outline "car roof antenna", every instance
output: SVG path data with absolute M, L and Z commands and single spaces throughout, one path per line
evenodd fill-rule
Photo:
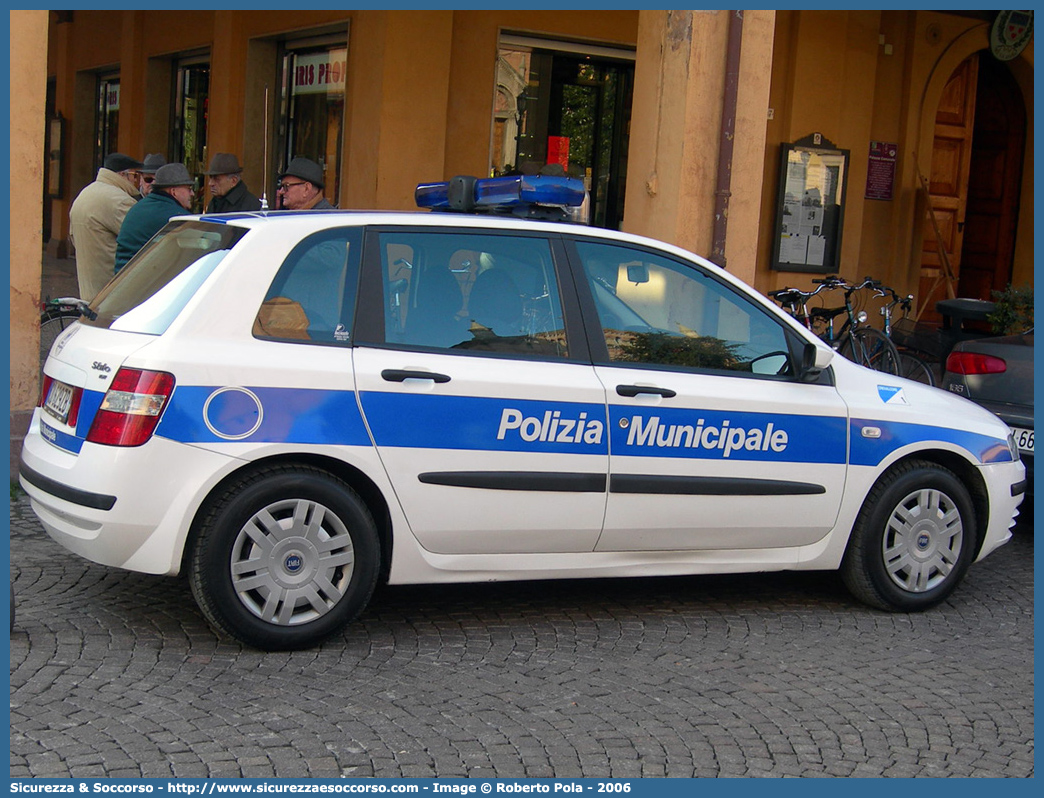
M 268 169 L 268 101 L 269 88 L 266 82 L 264 93 L 263 159 L 263 178 L 262 197 L 260 198 L 261 210 L 267 210 L 269 207 L 267 199 L 267 188 L 269 176 Z

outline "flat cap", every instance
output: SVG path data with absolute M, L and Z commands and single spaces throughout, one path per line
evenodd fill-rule
M 153 184 L 153 188 L 163 188 L 188 185 L 190 186 L 194 185 L 194 181 L 183 162 L 163 165 L 157 170 L 155 179 Z
M 242 172 L 242 169 L 235 154 L 229 153 L 216 153 L 212 158 L 210 162 L 209 168 L 204 174 L 211 176 L 229 174 L 236 174 Z
M 141 170 L 144 165 L 140 162 L 123 153 L 115 152 L 106 156 L 103 163 L 104 168 L 114 172 L 121 172 L 131 170 Z
M 313 184 L 318 187 L 322 188 L 325 182 L 322 167 L 317 163 L 305 157 L 298 156 L 293 159 L 287 167 L 279 176 L 280 181 L 287 176 L 291 176 L 298 177 Z
M 167 161 L 164 155 L 160 153 L 147 154 L 143 162 L 141 172 L 148 174 L 155 174 L 160 167 L 166 165 Z

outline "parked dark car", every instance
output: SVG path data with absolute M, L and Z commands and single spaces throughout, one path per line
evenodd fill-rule
M 1022 459 L 1027 468 L 1028 490 L 1032 493 L 1034 449 L 1034 334 L 1032 329 L 1023 334 L 964 341 L 956 344 L 947 359 L 942 388 L 970 399 L 994 413 L 1011 428 Z

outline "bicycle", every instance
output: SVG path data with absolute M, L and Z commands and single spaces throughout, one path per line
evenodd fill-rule
M 40 338 L 40 369 L 42 373 L 45 362 L 55 341 L 69 326 L 83 315 L 88 303 L 76 297 L 61 297 L 54 299 L 49 299 L 41 303 Z
M 878 282 L 868 277 L 861 284 L 853 285 L 834 274 L 825 278 L 812 280 L 818 287 L 809 293 L 795 288 L 787 288 L 769 292 L 789 312 L 843 356 L 869 368 L 898 376 L 899 370 L 899 355 L 894 345 L 883 332 L 865 324 L 868 317 L 865 310 L 856 310 L 852 298 L 859 290 L 872 289 L 879 298 L 885 296 Z M 808 309 L 808 300 L 825 290 L 839 290 L 844 290 L 845 298 L 843 306 L 832 308 L 819 307 Z M 840 329 L 835 332 L 835 319 L 841 315 L 845 317 Z
M 909 321 L 908 315 L 912 308 L 913 296 L 900 297 L 891 287 L 883 287 L 892 297 L 891 301 L 885 304 L 880 311 L 884 321 L 884 332 L 897 348 L 899 362 L 899 376 L 933 386 L 937 385 L 936 377 L 928 362 L 920 356 L 915 348 L 908 343 L 902 343 L 896 340 L 897 328 Z M 893 326 L 893 310 L 898 305 L 904 314 Z

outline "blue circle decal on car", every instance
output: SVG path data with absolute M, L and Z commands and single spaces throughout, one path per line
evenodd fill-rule
M 258 396 L 248 389 L 237 387 L 225 387 L 214 391 L 205 402 L 203 409 L 203 419 L 207 427 L 214 435 L 226 440 L 242 440 L 253 434 L 261 425 L 263 418 L 263 406 Z

